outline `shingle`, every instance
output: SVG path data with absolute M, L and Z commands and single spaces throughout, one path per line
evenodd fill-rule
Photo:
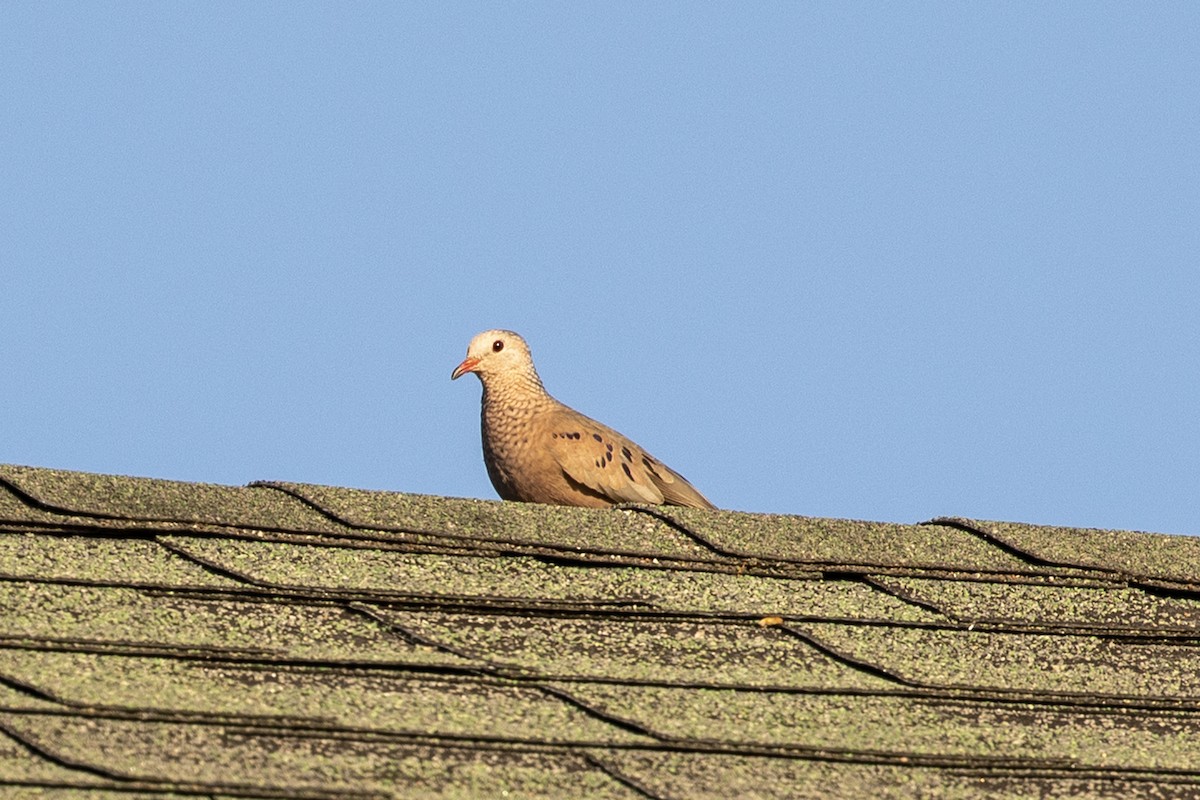
M 5 681 L 0 682 L 0 708 L 24 710 L 28 709 L 39 710 L 47 710 L 56 708 L 57 704 L 41 695 L 33 684 L 22 681 L 14 681 L 12 675 L 4 674 Z
M 741 556 L 772 560 L 788 560 L 839 567 L 904 566 L 951 570 L 1029 572 L 1030 564 L 964 530 L 949 527 L 838 520 L 781 515 L 702 511 L 673 508 L 663 514 L 678 522 L 721 550 Z
M 355 738 L 274 735 L 232 725 L 193 725 L 84 716 L 18 715 L 0 714 L 0 721 L 27 741 L 72 761 L 108 764 L 108 770 L 122 780 L 144 780 L 152 778 L 185 787 L 208 786 L 215 793 L 244 794 L 260 787 L 271 787 L 297 797 L 351 786 L 359 793 L 406 797 L 465 796 L 494 797 L 506 792 L 514 796 L 537 798 L 585 797 L 624 798 L 637 796 L 578 755 L 503 748 L 423 744 Z
M 84 582 L 111 585 L 233 588 L 239 584 L 205 570 L 196 564 L 181 559 L 152 540 L 129 538 L 122 539 L 26 533 L 0 535 L 0 577 Z
M 969 520 L 957 520 L 963 527 L 976 528 L 1036 558 L 1058 564 L 1117 571 L 1133 576 L 1178 581 L 1185 584 L 1200 584 L 1200 540 L 1191 537 L 1124 531 L 1026 525 L 1007 522 L 988 522 Z
M 152 787 L 146 787 L 140 790 L 136 784 L 110 781 L 103 784 L 108 788 L 81 788 L 58 785 L 50 786 L 40 783 L 35 786 L 8 786 L 3 796 L 7 800 L 111 800 L 115 797 L 119 797 L 123 800 L 183 800 L 194 795 L 184 794 L 180 792 L 160 791 Z M 214 796 L 212 800 L 227 800 L 228 796 Z M 0 771 L 4 765 L 0 763 Z
M 238 600 L 131 589 L 101 588 L 56 584 L 27 584 L 0 582 L 0 628 L 9 638 L 73 643 L 115 651 L 140 649 L 167 652 L 202 652 L 230 657 L 246 655 L 272 660 L 463 665 L 462 658 L 402 639 L 372 619 L 339 606 L 298 603 Z
M 601 570 L 582 566 L 556 564 L 530 556 L 467 556 L 207 538 L 173 537 L 165 539 L 180 549 L 265 584 L 283 587 L 302 584 L 321 589 L 546 606 L 575 604 L 600 609 L 607 607 L 666 613 L 674 612 L 839 617 L 874 619 L 934 620 L 940 616 L 861 582 L 784 578 L 672 569 L 651 569 L 616 566 Z
M 492 737 L 539 742 L 635 743 L 647 738 L 588 714 L 536 685 L 500 681 L 464 674 L 448 675 L 359 669 L 353 670 L 279 664 L 220 663 L 202 659 L 166 658 L 81 652 L 0 648 L 0 673 L 39 690 L 70 707 L 90 706 L 131 709 L 153 708 L 165 718 L 187 714 L 254 719 L 259 723 L 293 730 L 303 728 L 385 732 L 436 737 L 468 737 L 477 734 L 485 720 Z M 45 710 L 55 704 L 43 701 L 27 707 Z
M 36 504 L 31 510 L 71 516 L 132 523 L 175 522 L 300 531 L 327 531 L 341 527 L 287 495 L 269 490 L 28 468 L 0 464 L 0 480 L 27 496 Z M 43 512 L 39 519 L 51 519 Z
M 98 786 L 113 783 L 97 776 L 61 765 L 29 749 L 8 735 L 4 724 L 0 721 L 0 776 L 3 780 L 6 797 L 20 796 L 15 791 L 29 791 L 28 797 L 41 797 L 43 791 L 53 791 L 52 787 L 74 787 Z
M 1145 534 L 1077 531 L 957 519 L 910 525 L 645 507 L 586 510 L 284 484 L 227 487 L 0 466 L 0 787 L 67 799 L 198 796 L 232 798 L 521 797 L 1191 797 L 1200 794 L 1200 678 L 1196 541 Z
M 778 630 L 750 622 L 676 621 L 512 615 L 397 611 L 384 610 L 382 616 L 407 630 L 474 660 L 485 660 L 502 669 L 549 678 L 567 677 L 689 685 L 800 687 L 881 688 L 884 684 L 876 678 L 856 672 Z
M 917 764 L 848 763 L 836 759 L 818 758 L 806 759 L 747 755 L 642 751 L 615 751 L 605 754 L 605 762 L 640 782 L 656 797 L 685 797 L 697 800 L 726 800 L 731 797 L 815 800 L 877 798 L 935 798 L 943 800 L 966 798 L 1002 798 L 1021 799 L 1077 797 L 1122 800 L 1179 800 L 1196 797 L 1197 786 L 1193 783 L 1146 782 L 1141 775 L 1085 775 L 1077 778 L 1060 773 L 996 769 L 932 768 Z
M 91 525 L 94 520 L 87 518 L 77 518 L 63 513 L 45 510 L 30 504 L 30 498 L 22 497 L 0 479 L 0 520 L 4 521 L 3 531 L 22 530 L 30 524 L 36 525 L 41 529 L 49 529 L 53 526 L 59 526 L 75 524 L 84 525 Z M 8 468 L 0 464 L 0 470 Z
M 1200 762 L 1200 714 L 1163 711 L 1129 710 L 1117 715 L 1104 708 L 963 699 L 932 695 L 769 692 L 723 689 L 565 683 L 557 684 L 593 707 L 654 729 L 668 739 L 699 741 L 745 748 L 793 748 L 844 753 L 867 752 L 907 761 L 984 757 L 1000 753 L 1033 767 L 1052 768 L 1054 759 L 1069 759 L 1074 766 L 1096 769 L 1190 769 Z
M 939 630 L 903 627 L 885 628 L 826 623 L 797 623 L 794 627 L 840 653 L 922 686 L 949 687 L 976 687 L 982 690 L 1060 694 L 1096 694 L 1163 700 L 1181 699 L 1200 702 L 1200 651 L 1191 640 L 1177 641 L 1150 636 L 1139 638 L 1037 633 L 1012 633 L 981 630 Z
M 1031 625 L 1069 625 L 1094 628 L 1149 630 L 1156 629 L 1200 631 L 1200 598 L 1168 596 L 1121 584 L 1067 585 L 1004 583 L 883 576 L 876 579 L 878 583 L 920 599 L 958 620 Z
M 355 490 L 312 485 L 273 483 L 352 527 L 392 531 L 429 532 L 458 539 L 464 544 L 521 544 L 580 553 L 620 554 L 666 558 L 706 560 L 715 558 L 715 553 L 653 517 L 633 511 L 599 510 Z

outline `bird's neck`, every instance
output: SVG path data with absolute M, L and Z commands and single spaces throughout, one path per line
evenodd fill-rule
M 483 385 L 482 405 L 485 416 L 492 409 L 504 409 L 505 413 L 527 413 L 531 414 L 558 403 L 546 391 L 535 371 L 525 373 L 493 375 L 482 381 Z

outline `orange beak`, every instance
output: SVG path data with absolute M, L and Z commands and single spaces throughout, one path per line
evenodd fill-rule
M 461 362 L 454 370 L 451 376 L 451 380 L 455 380 L 465 374 L 474 371 L 480 360 L 478 357 L 468 357 Z

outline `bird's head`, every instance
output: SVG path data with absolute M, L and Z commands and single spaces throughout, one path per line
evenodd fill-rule
M 515 377 L 530 378 L 539 383 L 527 343 L 519 334 L 506 330 L 494 329 L 477 334 L 469 344 L 466 357 L 452 372 L 451 379 L 456 379 L 469 372 L 477 373 L 482 382 L 495 375 L 505 375 Z

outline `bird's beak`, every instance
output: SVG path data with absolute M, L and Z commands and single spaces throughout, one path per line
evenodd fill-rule
M 478 357 L 466 357 L 454 370 L 451 376 L 451 380 L 455 380 L 465 374 L 474 371 L 480 360 Z

